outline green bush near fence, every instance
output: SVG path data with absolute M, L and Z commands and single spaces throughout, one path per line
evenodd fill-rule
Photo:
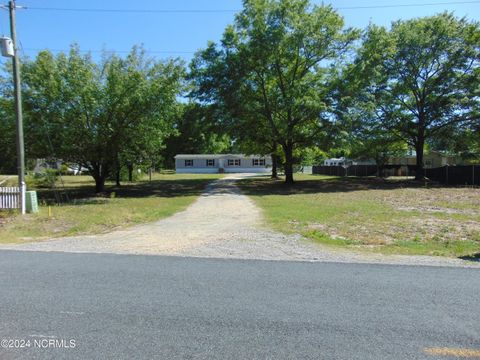
M 25 181 L 26 179 L 27 188 L 31 189 L 34 188 L 50 188 L 48 189 L 54 188 L 58 180 L 59 176 L 59 171 L 52 169 L 47 169 L 40 173 L 36 173 L 32 175 L 27 175 Z

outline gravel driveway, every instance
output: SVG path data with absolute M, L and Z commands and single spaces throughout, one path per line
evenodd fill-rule
M 99 235 L 69 237 L 41 242 L 12 245 L 1 245 L 0 249 L 8 249 L 32 251 L 49 251 L 105 253 L 166 255 L 273 260 L 293 260 L 408 264 L 450 266 L 480 266 L 478 263 L 466 262 L 462 260 L 423 256 L 388 256 L 376 254 L 367 254 L 333 249 L 309 242 L 298 235 L 286 235 L 269 230 L 264 226 L 261 211 L 248 197 L 242 194 L 234 181 L 252 174 L 234 174 L 212 182 L 196 202 L 183 211 L 157 222 Z

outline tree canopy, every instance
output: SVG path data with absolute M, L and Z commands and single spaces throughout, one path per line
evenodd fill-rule
M 353 69 L 361 78 L 360 82 L 364 84 L 363 99 L 363 107 L 369 107 L 378 130 L 405 142 L 416 150 L 417 179 L 423 178 L 423 155 L 426 140 L 446 134 L 445 129 L 463 125 L 470 122 L 478 121 L 479 75 L 478 67 L 480 59 L 480 29 L 478 23 L 470 22 L 463 18 L 459 19 L 448 13 L 444 13 L 434 16 L 394 22 L 390 30 L 373 25 L 367 29 Z
M 7 174 L 12 174 L 16 173 L 16 150 L 16 135 L 13 95 L 13 90 L 10 79 L 0 78 L 0 173 Z M 10 70 L 8 67 L 6 71 Z
M 329 119 L 328 88 L 328 65 L 346 52 L 358 35 L 357 30 L 345 29 L 342 17 L 329 6 L 311 5 L 308 0 L 245 0 L 243 10 L 237 15 L 235 23 L 226 29 L 220 45 L 211 44 L 193 60 L 192 69 L 196 100 L 208 102 L 215 102 L 229 115 L 228 124 L 231 128 L 243 131 L 258 132 L 257 144 L 265 144 L 264 152 L 271 151 L 277 143 L 284 153 L 286 183 L 293 183 L 294 150 L 298 147 L 307 146 L 320 137 Z
M 122 166 L 148 160 L 152 157 L 158 155 L 164 140 L 172 131 L 172 124 L 178 112 L 177 96 L 181 93 L 184 68 L 180 61 L 172 60 L 162 62 L 147 58 L 141 48 L 134 47 L 130 54 L 124 58 L 113 55 L 105 55 L 99 64 L 95 63 L 89 55 L 81 55 L 77 47 L 73 46 L 68 55 L 62 53 L 56 56 L 47 51 L 40 52 L 35 60 L 26 62 L 23 67 L 25 89 L 24 98 L 29 149 L 39 157 L 53 155 L 66 161 L 77 163 L 89 170 L 95 180 L 97 193 L 103 191 L 105 179 Z

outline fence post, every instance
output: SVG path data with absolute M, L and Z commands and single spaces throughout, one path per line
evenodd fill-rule
M 472 165 L 472 186 L 476 185 L 475 184 L 475 165 Z
M 446 183 L 448 186 L 449 182 L 449 167 L 447 163 L 446 168 Z

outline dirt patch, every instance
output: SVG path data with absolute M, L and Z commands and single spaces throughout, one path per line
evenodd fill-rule
M 437 213 L 454 214 L 476 215 L 480 216 L 480 189 L 476 188 L 445 188 L 430 188 L 432 189 L 422 188 L 399 189 L 385 195 L 382 200 L 396 209 L 406 211 L 413 211 Z
M 460 240 L 471 241 L 479 238 L 480 230 L 480 190 L 468 188 L 435 188 L 431 189 L 419 188 L 402 188 L 389 190 L 371 190 L 367 193 L 358 193 L 358 199 L 367 199 L 377 201 L 392 209 L 392 215 L 388 222 L 375 222 L 371 224 L 359 224 L 346 222 L 340 222 L 336 227 L 329 226 L 327 232 L 331 234 L 339 233 L 349 238 L 358 240 L 367 245 L 388 244 L 401 240 L 409 240 L 446 242 L 454 240 Z

